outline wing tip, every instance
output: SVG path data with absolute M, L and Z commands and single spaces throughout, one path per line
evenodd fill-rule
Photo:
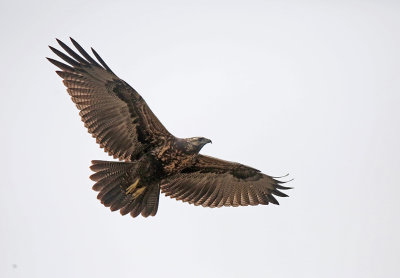
M 292 179 L 285 181 L 280 180 L 278 179 L 284 178 L 289 176 L 289 174 L 285 174 L 287 175 L 276 177 L 272 177 L 271 175 L 271 177 L 274 181 L 275 182 L 275 186 L 276 188 L 284 190 L 292 189 L 295 187 L 290 187 L 284 186 L 281 184 L 285 184 L 293 181 L 294 179 L 293 177 Z
M 76 40 L 74 40 L 70 35 L 69 39 L 70 39 L 72 43 L 77 43 Z

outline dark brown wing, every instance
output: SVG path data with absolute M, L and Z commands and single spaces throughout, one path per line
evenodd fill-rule
M 114 157 L 123 160 L 132 160 L 146 150 L 164 141 L 170 134 L 153 113 L 140 95 L 124 81 L 116 76 L 100 57 L 93 48 L 92 51 L 98 61 L 97 63 L 76 41 L 71 38 L 73 44 L 81 55 L 78 54 L 61 41 L 56 40 L 69 56 L 54 48 L 50 47 L 53 52 L 70 65 L 48 58 L 48 60 L 62 70 L 56 73 L 61 77 L 73 101 L 80 111 L 81 118 L 88 130 L 104 150 Z
M 196 163 L 191 167 L 185 169 L 180 173 L 170 177 L 162 181 L 161 190 L 168 196 L 196 205 L 201 205 L 205 207 L 238 206 L 256 205 L 261 204 L 266 205 L 269 203 L 279 204 L 273 195 L 284 197 L 288 196 L 277 189 L 285 190 L 291 188 L 282 186 L 282 182 L 262 173 L 258 170 L 252 168 L 238 163 L 230 162 L 207 156 L 199 155 Z

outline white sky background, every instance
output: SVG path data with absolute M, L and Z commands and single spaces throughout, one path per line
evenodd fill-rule
M 1 100 L 0 107 L 2 152 L 0 194 L 0 277 L 346 277 L 399 277 L 400 235 L 399 217 L 400 167 L 400 65 L 400 5 L 398 1 L 269 1 L 84 1 L 2 1 L 0 5 L 1 63 Z M 55 57 L 46 45 L 56 46 L 55 37 L 66 41 L 70 35 L 88 49 L 92 45 L 116 73 L 140 92 L 157 116 L 172 133 L 180 137 L 204 136 L 214 140 L 202 153 L 250 165 L 274 176 L 290 173 L 295 189 L 288 192 L 289 198 L 279 200 L 282 205 L 212 209 L 197 207 L 161 196 L 157 217 L 134 219 L 109 210 L 101 205 L 91 187 L 89 164 L 92 159 L 112 160 L 99 147 L 87 132 L 54 67 L 44 57 Z

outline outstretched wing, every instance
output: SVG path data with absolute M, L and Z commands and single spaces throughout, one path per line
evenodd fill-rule
M 59 44 L 67 54 L 60 51 L 50 46 L 51 50 L 69 65 L 60 62 L 50 58 L 48 60 L 62 70 L 56 73 L 61 77 L 73 101 L 80 111 L 81 118 L 88 130 L 104 150 L 115 158 L 130 161 L 148 149 L 162 142 L 171 135 L 152 112 L 142 97 L 124 81 L 115 75 L 93 48 L 92 51 L 98 62 L 91 57 L 76 41 L 71 38 L 73 44 L 81 55 L 78 54 L 65 44 L 57 39 Z
M 269 203 L 279 204 L 273 195 L 284 197 L 288 196 L 277 189 L 285 190 L 291 188 L 282 186 L 282 182 L 262 173 L 258 170 L 252 168 L 238 163 L 230 162 L 207 156 L 199 155 L 195 164 L 191 167 L 185 169 L 180 173 L 170 177 L 162 181 L 161 188 L 162 192 L 173 198 L 196 205 L 201 205 L 205 207 L 238 206 L 256 205 L 261 204 L 266 205 Z

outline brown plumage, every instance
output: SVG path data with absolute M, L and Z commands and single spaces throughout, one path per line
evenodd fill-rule
M 283 197 L 288 196 L 279 190 L 290 189 L 281 185 L 283 182 L 262 173 L 258 170 L 238 163 L 230 162 L 199 154 L 200 149 L 212 140 L 201 137 L 181 139 L 170 134 L 153 113 L 144 100 L 132 87 L 115 75 L 93 48 L 92 52 L 98 61 L 92 58 L 76 41 L 71 38 L 72 43 L 78 51 L 80 55 L 58 39 L 57 41 L 66 54 L 50 46 L 51 50 L 68 64 L 47 57 L 47 59 L 62 70 L 56 72 L 62 78 L 67 90 L 80 112 L 81 119 L 98 144 L 111 156 L 118 159 L 122 162 L 101 161 L 93 160 L 91 168 L 95 173 L 90 178 L 96 182 L 93 187 L 102 203 L 113 211 L 118 210 L 124 215 L 129 213 L 133 217 L 140 215 L 146 217 L 157 213 L 160 190 L 167 196 L 193 204 L 209 207 L 279 204 L 273 195 Z

